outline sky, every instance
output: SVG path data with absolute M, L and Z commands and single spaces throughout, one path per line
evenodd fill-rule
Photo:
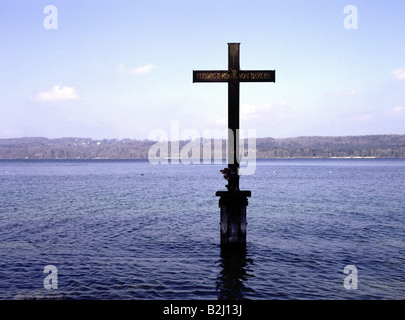
M 227 70 L 227 43 L 240 42 L 240 67 L 245 70 L 276 70 L 276 83 L 241 83 L 240 88 L 241 131 L 255 130 L 257 137 L 338 136 L 380 134 L 405 134 L 405 2 L 401 0 L 326 1 L 278 0 L 143 0 L 68 0 L 2 0 L 0 11 L 0 138 L 37 137 L 57 138 L 64 137 L 77 137 L 97 139 L 149 139 L 157 129 L 166 132 L 169 140 L 177 140 L 177 134 L 191 129 L 203 136 L 204 130 L 226 129 L 227 125 L 227 83 L 192 83 L 192 70 Z

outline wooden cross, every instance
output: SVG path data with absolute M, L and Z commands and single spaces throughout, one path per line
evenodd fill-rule
M 193 82 L 228 82 L 228 163 L 228 167 L 236 176 L 233 186 L 228 186 L 228 189 L 239 190 L 239 163 L 238 159 L 239 151 L 239 111 L 239 82 L 275 82 L 275 71 L 273 70 L 268 71 L 264 70 L 250 71 L 244 70 L 240 70 L 240 58 L 239 54 L 240 48 L 240 43 L 228 43 L 228 70 L 224 71 L 193 71 Z

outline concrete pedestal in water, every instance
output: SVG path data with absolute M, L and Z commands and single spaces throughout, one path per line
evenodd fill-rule
M 221 245 L 236 244 L 246 246 L 246 208 L 248 204 L 248 199 L 246 198 L 251 196 L 251 191 L 218 191 L 215 195 L 220 197 L 219 202 L 220 212 L 221 216 L 220 221 L 220 227 Z

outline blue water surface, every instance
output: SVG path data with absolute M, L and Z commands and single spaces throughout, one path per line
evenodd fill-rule
M 221 250 L 219 243 L 219 214 L 217 190 L 224 190 L 226 182 L 219 171 L 226 165 L 153 165 L 146 161 L 92 160 L 51 161 L 43 160 L 0 160 L 0 299 L 405 299 L 405 160 L 381 159 L 328 159 L 298 160 L 259 160 L 254 174 L 241 177 L 241 188 L 252 191 L 248 209 L 247 249 L 234 253 Z M 47 264 L 57 267 L 57 289 L 44 289 L 44 268 Z M 342 271 L 348 264 L 357 268 L 357 289 L 347 290 L 344 285 L 348 275 Z

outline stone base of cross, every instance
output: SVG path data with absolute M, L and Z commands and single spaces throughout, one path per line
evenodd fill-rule
M 251 197 L 251 191 L 238 191 L 234 192 L 230 191 L 217 191 L 215 195 L 220 197 L 219 203 L 220 211 L 220 231 L 221 245 L 246 245 L 246 232 L 247 228 L 246 209 L 248 205 L 248 201 L 247 197 Z

